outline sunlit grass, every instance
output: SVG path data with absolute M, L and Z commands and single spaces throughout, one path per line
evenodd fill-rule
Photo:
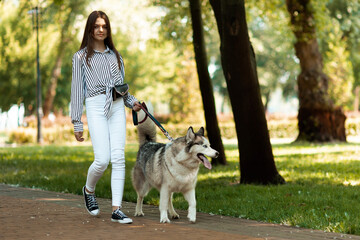
M 236 145 L 226 145 L 227 166 L 216 166 L 211 171 L 201 166 L 199 173 L 196 194 L 198 211 L 295 226 L 360 235 L 360 144 L 328 144 L 324 145 L 301 143 L 294 144 L 273 144 L 273 150 L 278 171 L 287 181 L 286 185 L 272 186 L 238 185 L 240 174 L 238 161 L 239 155 Z M 48 190 L 81 194 L 81 187 L 85 184 L 87 170 L 93 159 L 92 146 L 83 147 L 51 146 L 42 147 L 29 146 L 14 148 L 0 148 L 0 182 L 22 186 L 39 188 Z M 138 148 L 137 144 L 128 144 L 126 151 L 126 180 L 124 196 L 124 200 L 136 202 L 136 194 L 131 185 L 130 173 L 135 161 Z M 111 172 L 109 167 L 97 185 L 97 196 L 111 198 L 110 179 Z M 153 189 L 145 199 L 146 204 L 159 205 L 159 193 Z M 174 194 L 174 204 L 176 208 L 187 209 L 187 203 L 181 194 Z
M 289 183 L 310 184 L 349 185 L 353 185 L 358 182 L 360 174 L 360 145 L 354 144 L 334 144 L 330 145 L 308 145 L 300 147 L 298 145 L 282 147 L 274 146 L 274 153 L 276 157 L 277 166 L 281 174 Z

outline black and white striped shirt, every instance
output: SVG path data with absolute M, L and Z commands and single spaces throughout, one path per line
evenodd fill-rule
M 116 85 L 123 83 L 125 75 L 124 66 L 122 57 L 120 57 L 121 62 L 121 66 L 119 70 L 116 54 L 112 50 L 108 48 L 103 52 L 101 52 L 94 50 L 94 54 L 89 59 L 90 68 L 86 61 L 86 48 L 81 49 L 74 54 L 72 60 L 72 74 L 71 97 L 71 119 L 74 126 L 74 132 L 83 132 L 83 124 L 81 121 L 84 99 L 88 97 L 92 97 L 105 92 L 106 96 L 106 102 L 104 108 L 104 115 L 108 118 L 112 103 L 112 88 Z M 132 108 L 137 99 L 129 93 L 123 97 L 124 99 L 125 106 Z

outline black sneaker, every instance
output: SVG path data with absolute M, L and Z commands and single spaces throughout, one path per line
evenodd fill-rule
M 100 210 L 97 203 L 96 199 L 95 194 L 90 194 L 86 193 L 85 186 L 83 188 L 83 192 L 85 204 L 85 206 L 90 215 L 96 216 L 100 214 Z
M 129 224 L 133 222 L 131 218 L 127 217 L 119 208 L 114 211 L 113 211 L 111 219 L 112 222 L 117 222 L 127 224 Z

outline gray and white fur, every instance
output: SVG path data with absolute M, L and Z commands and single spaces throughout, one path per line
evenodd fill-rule
M 172 197 L 174 192 L 181 192 L 189 205 L 188 214 L 187 216 L 190 222 L 196 223 L 196 209 L 195 188 L 200 164 L 203 163 L 206 168 L 211 169 L 211 164 L 206 157 L 216 158 L 219 153 L 210 147 L 209 141 L 204 136 L 204 129 L 202 126 L 196 134 L 190 126 L 185 137 L 180 137 L 172 141 L 165 144 L 156 142 L 156 126 L 149 117 L 144 123 L 138 125 L 138 132 L 140 145 L 135 166 L 132 171 L 132 180 L 133 186 L 137 193 L 137 203 L 135 212 L 135 216 L 143 216 L 142 206 L 144 198 L 152 188 L 156 188 L 160 193 L 160 202 L 159 206 L 161 223 L 170 223 L 168 212 L 171 218 L 176 219 L 180 217 L 174 209 L 172 202 Z M 139 113 L 139 120 L 144 119 L 144 114 L 142 110 Z M 153 108 L 148 107 L 151 113 Z

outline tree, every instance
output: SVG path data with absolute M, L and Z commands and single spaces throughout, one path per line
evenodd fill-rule
M 328 77 L 322 72 L 323 64 L 316 37 L 315 21 L 310 0 L 286 0 L 288 12 L 290 13 L 292 29 L 296 38 L 295 48 L 296 54 L 300 61 L 301 72 L 298 77 L 299 101 L 300 104 L 298 116 L 298 123 L 299 133 L 297 140 L 326 142 L 335 140 L 346 141 L 345 128 L 345 115 L 340 107 L 335 107 L 328 96 Z
M 265 112 L 269 109 L 267 107 L 271 99 L 271 95 L 276 89 L 281 89 L 284 97 L 292 96 L 296 96 L 295 88 L 296 84 L 294 80 L 297 74 L 298 66 L 295 61 L 293 47 L 290 41 L 283 42 L 288 34 L 283 27 L 278 31 L 279 26 L 275 27 L 270 24 L 271 20 L 265 16 L 262 18 L 259 17 L 247 23 L 251 32 L 251 41 L 253 46 L 256 50 L 256 54 L 257 72 L 264 104 Z M 253 12 L 252 15 L 255 15 L 254 10 L 250 10 L 246 12 Z
M 2 17 L 0 20 L 0 30 L 1 34 L 0 41 L 0 108 L 5 111 L 14 104 L 24 103 L 26 110 L 26 115 L 33 114 L 36 96 L 36 82 L 33 76 L 36 76 L 35 59 L 35 40 L 36 34 L 32 33 L 33 28 L 31 18 L 27 12 L 33 8 L 33 2 L 29 1 L 19 1 L 18 5 L 10 1 L 6 1 L 0 5 L 0 12 Z M 67 8 L 62 8 L 55 5 L 60 1 L 54 0 L 50 2 L 43 2 L 41 8 L 41 19 L 39 39 L 40 45 L 40 60 L 41 74 L 42 96 L 46 95 L 47 86 L 51 86 L 50 82 L 55 63 L 57 61 L 60 30 L 61 25 L 53 21 L 64 14 L 64 18 L 59 18 L 65 26 L 65 15 Z M 66 61 L 65 66 L 61 68 L 61 73 L 58 80 L 63 81 L 55 87 L 57 96 L 54 100 L 56 109 L 67 109 L 69 104 L 71 77 L 71 62 Z M 72 54 L 78 49 L 79 44 L 76 37 L 77 29 L 72 26 L 72 31 L 68 32 L 65 47 L 60 50 L 66 59 L 71 59 Z
M 36 86 L 33 80 L 35 75 L 34 66 L 35 61 L 34 36 L 32 33 L 31 18 L 29 18 L 27 12 L 31 7 L 30 2 L 22 0 L 17 8 L 14 3 L 6 1 L 0 4 L 0 12 L 1 16 L 0 23 L 0 102 L 0 108 L 6 112 L 13 104 L 19 104 L 24 101 L 26 107 L 35 105 L 35 99 Z M 31 46 L 29 43 L 31 39 Z
M 204 37 L 202 20 L 201 13 L 201 5 L 200 0 L 190 0 L 190 9 L 192 22 L 193 34 L 193 42 L 198 75 L 204 110 L 205 114 L 207 134 L 210 142 L 213 148 L 219 152 L 219 157 L 216 159 L 212 159 L 212 164 L 217 164 L 219 163 L 224 165 L 226 164 L 226 160 L 224 148 L 222 141 L 216 113 L 215 102 L 213 92 L 213 88 L 211 80 L 208 69 L 208 65 Z
M 342 33 L 340 37 L 346 44 L 346 49 L 349 53 L 349 57 L 352 67 L 354 82 L 353 86 L 355 94 L 355 98 L 353 110 L 355 111 L 359 111 L 360 87 L 360 23 L 359 19 L 360 15 L 360 2 L 357 0 L 349 0 L 345 1 L 339 0 L 329 0 L 327 7 L 330 12 L 330 16 L 335 19 L 339 22 Z
M 219 158 L 212 160 L 212 163 L 226 164 L 226 161 L 224 149 L 222 142 L 216 114 L 215 102 L 213 95 L 213 89 L 208 70 L 208 57 L 205 48 L 205 41 L 204 39 L 208 32 L 204 30 L 202 19 L 209 19 L 210 17 L 209 11 L 204 12 L 203 17 L 202 15 L 201 8 L 208 2 L 204 1 L 195 2 L 197 1 L 179 0 L 175 1 L 161 1 L 155 0 L 154 5 L 163 7 L 168 10 L 166 15 L 162 19 L 161 30 L 166 39 L 172 39 L 178 48 L 178 53 L 182 55 L 189 49 L 188 47 L 193 43 L 197 68 L 199 83 L 206 123 L 207 134 L 212 147 L 219 151 Z M 189 25 L 190 17 L 192 21 L 192 25 Z M 191 26 L 193 27 L 193 31 L 191 31 Z M 191 32 L 193 35 L 191 38 Z
M 326 38 L 319 42 L 322 51 L 324 66 L 323 70 L 326 75 L 329 76 L 329 82 L 328 93 L 330 98 L 334 105 L 340 106 L 345 110 L 343 111 L 353 110 L 353 103 L 354 96 L 353 92 L 354 78 L 353 69 L 351 64 L 349 51 L 347 50 L 347 46 L 346 41 L 341 40 L 341 36 L 342 34 L 340 29 L 339 24 L 335 19 L 330 19 L 332 28 L 328 33 Z
M 256 51 L 257 72 L 260 85 L 263 102 L 265 106 L 265 111 L 267 111 L 267 106 L 271 98 L 273 92 L 281 89 L 283 97 L 288 99 L 297 97 L 297 88 L 295 79 L 299 72 L 299 66 L 296 58 L 292 41 L 295 38 L 288 24 L 286 6 L 282 0 L 274 0 L 270 1 L 262 0 L 248 0 L 246 3 L 246 16 L 252 45 Z
M 76 20 L 76 17 L 84 13 L 85 8 L 89 2 L 88 0 L 72 1 L 54 0 L 54 2 L 48 7 L 48 11 L 53 14 L 49 14 L 49 19 L 58 18 L 59 27 L 60 35 L 57 48 L 56 49 L 56 55 L 53 67 L 51 73 L 50 80 L 47 89 L 43 106 L 43 111 L 45 118 L 50 113 L 53 108 L 54 99 L 56 95 L 56 90 L 59 77 L 60 79 L 62 63 L 64 56 L 65 52 L 64 50 L 71 38 L 69 31 L 73 29 L 73 25 Z
M 222 1 L 210 0 L 215 15 L 221 42 L 220 48 L 223 70 L 226 81 L 235 121 L 239 149 L 241 178 L 239 183 L 280 184 L 285 182 L 276 169 L 265 116 L 263 103 L 262 103 L 259 84 L 256 67 L 255 55 L 252 47 L 249 38 L 245 13 L 245 5 L 244 0 L 226 0 Z

